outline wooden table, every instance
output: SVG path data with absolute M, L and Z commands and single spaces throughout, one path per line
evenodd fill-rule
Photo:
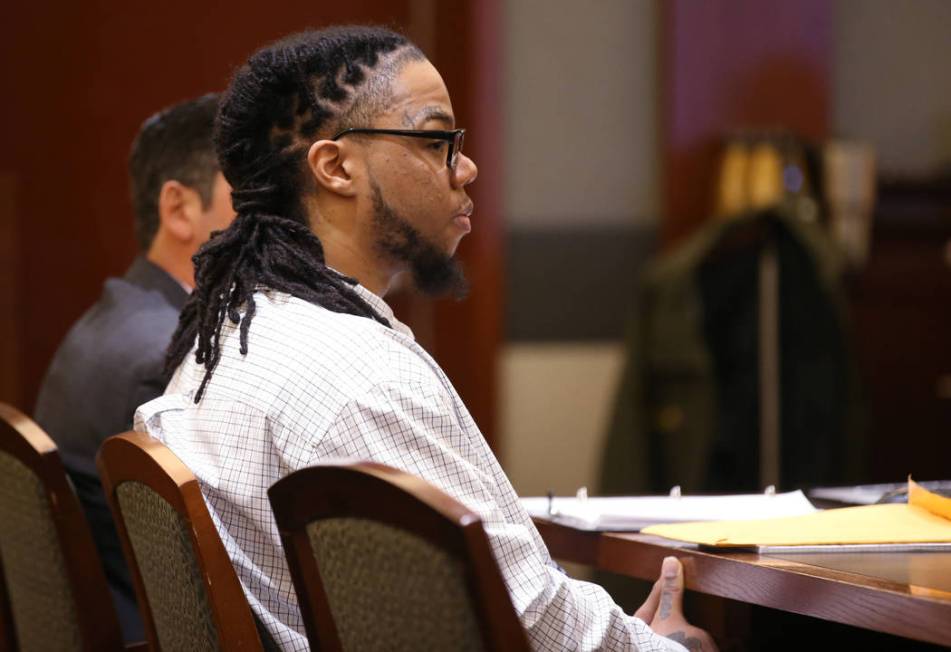
M 656 580 L 663 557 L 674 555 L 683 562 L 688 590 L 942 645 L 951 646 L 951 553 L 851 553 L 819 554 L 811 553 L 762 555 L 748 552 L 702 552 L 692 546 L 649 535 L 587 532 L 541 520 L 535 521 L 554 558 L 650 581 Z

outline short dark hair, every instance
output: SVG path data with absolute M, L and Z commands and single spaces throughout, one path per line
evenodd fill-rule
M 211 204 L 214 181 L 219 169 L 213 141 L 213 129 L 219 101 L 219 94 L 211 93 L 192 100 L 185 101 L 163 109 L 144 121 L 132 145 L 129 158 L 130 194 L 135 217 L 135 233 L 140 249 L 144 251 L 150 247 L 159 227 L 158 201 L 161 188 L 166 181 L 175 180 L 197 191 L 205 209 Z

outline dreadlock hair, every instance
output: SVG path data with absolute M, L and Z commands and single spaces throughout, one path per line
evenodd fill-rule
M 239 353 L 247 354 L 249 328 L 255 313 L 254 291 L 264 287 L 283 292 L 333 311 L 367 317 L 389 326 L 388 322 L 352 289 L 356 281 L 327 268 L 322 244 L 310 229 L 301 195 L 317 190 L 306 168 L 306 154 L 313 141 L 352 126 L 365 126 L 389 103 L 391 83 L 407 62 L 426 58 L 418 48 L 401 35 L 380 27 L 350 26 L 298 33 L 259 50 L 237 71 L 221 101 L 215 125 L 215 142 L 220 168 L 233 188 L 232 200 L 237 216 L 229 228 L 211 238 L 194 257 L 196 286 L 182 313 L 166 357 L 166 375 L 185 360 L 197 338 L 196 362 L 205 366 L 205 373 L 194 399 L 198 403 L 221 356 L 220 337 L 225 318 L 239 326 Z

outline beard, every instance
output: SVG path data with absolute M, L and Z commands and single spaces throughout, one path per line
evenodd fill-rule
M 379 186 L 371 180 L 370 185 L 373 193 L 374 221 L 377 231 L 376 246 L 381 253 L 394 260 L 407 263 L 414 283 L 418 290 L 429 296 L 435 297 L 448 295 L 456 299 L 462 299 L 467 295 L 469 286 L 461 266 L 454 257 L 445 253 L 400 215 L 383 199 Z

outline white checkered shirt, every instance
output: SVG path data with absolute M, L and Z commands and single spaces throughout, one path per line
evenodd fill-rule
M 500 466 L 447 377 L 382 300 L 359 285 L 356 291 L 393 325 L 391 329 L 367 318 L 335 313 L 284 294 L 268 291 L 256 294 L 257 311 L 250 328 L 247 355 L 238 353 L 238 331 L 227 319 L 221 335 L 222 356 L 199 404 L 192 402 L 205 370 L 190 355 L 177 371 L 164 395 L 138 408 L 135 427 L 164 441 L 197 476 L 212 516 L 255 613 L 285 651 L 309 649 L 294 589 L 265 491 L 276 481 L 293 471 L 333 458 L 355 458 L 380 462 L 420 476 L 480 514 L 513 603 L 535 650 L 683 650 L 680 645 L 651 631 L 641 620 L 625 615 L 600 586 L 567 578 L 553 563 L 547 549 Z

